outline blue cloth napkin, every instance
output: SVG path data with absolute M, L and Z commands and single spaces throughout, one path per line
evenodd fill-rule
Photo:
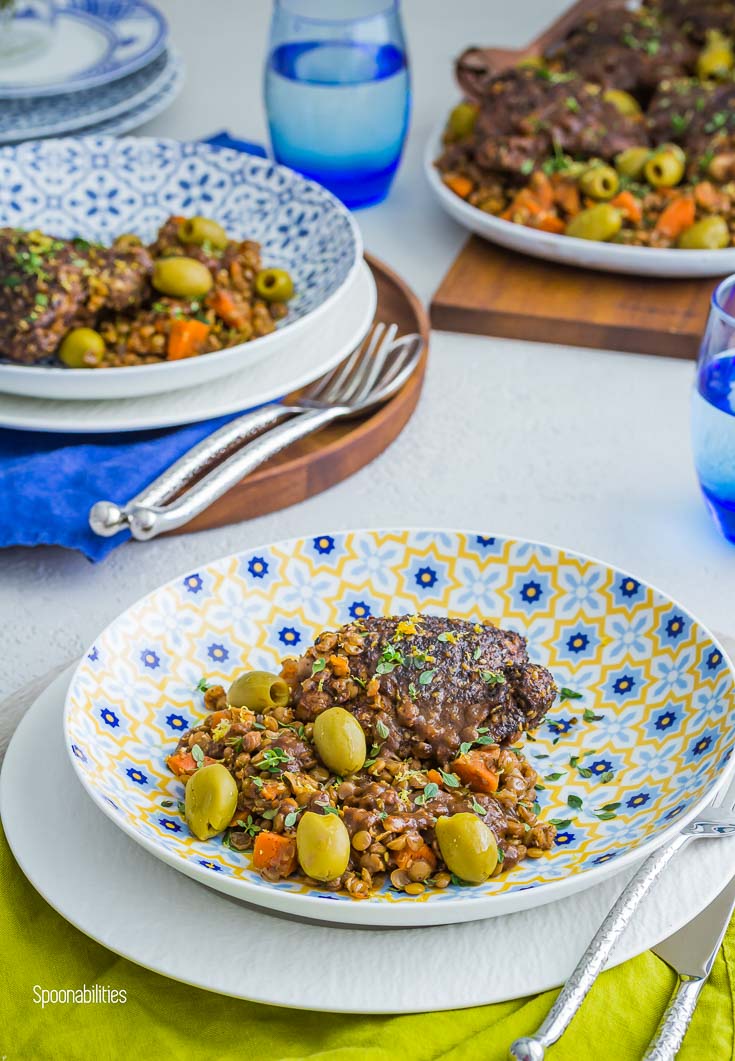
M 131 536 L 126 531 L 106 540 L 93 534 L 87 523 L 88 510 L 98 500 L 105 499 L 124 504 L 187 450 L 232 418 L 235 414 L 179 428 L 122 434 L 78 435 L 0 429 L 0 547 L 52 544 L 80 551 L 92 561 L 98 561 Z M 230 148 L 265 157 L 266 153 L 261 146 L 234 138 L 225 131 L 205 140 L 214 146 Z

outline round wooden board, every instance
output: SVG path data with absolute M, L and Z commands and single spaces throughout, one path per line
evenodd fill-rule
M 366 254 L 365 259 L 372 271 L 377 285 L 378 299 L 375 320 L 398 325 L 398 334 L 419 333 L 424 341 L 424 352 L 416 372 L 405 386 L 391 401 L 371 415 L 359 420 L 338 422 L 294 445 L 242 481 L 207 510 L 173 533 L 179 534 L 212 528 L 270 513 L 302 501 L 345 479 L 377 457 L 399 434 L 411 416 L 419 398 L 427 363 L 430 327 L 427 312 L 407 284 L 381 261 Z

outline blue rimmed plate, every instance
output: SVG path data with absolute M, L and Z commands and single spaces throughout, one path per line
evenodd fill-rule
M 139 124 L 148 119 L 151 107 L 156 107 L 158 97 L 169 91 L 169 86 L 180 81 L 183 64 L 179 55 L 174 49 L 167 49 L 150 64 L 125 77 L 100 87 L 72 94 L 66 93 L 53 96 L 7 100 L 0 109 L 0 143 L 10 143 L 82 130 L 88 135 L 90 126 L 99 127 L 100 123 L 111 123 L 114 118 L 122 125 L 127 119 Z
M 286 268 L 293 277 L 296 293 L 285 320 L 269 335 L 199 357 L 157 364 L 81 372 L 47 365 L 0 364 L 0 390 L 36 398 L 91 400 L 135 397 L 195 386 L 248 367 L 266 357 L 275 357 L 301 343 L 327 344 L 329 317 L 349 296 L 350 284 L 362 265 L 362 239 L 353 216 L 323 187 L 267 159 L 212 145 L 142 137 L 89 137 L 32 141 L 0 150 L 0 224 L 109 243 L 121 232 L 134 232 L 149 241 L 168 216 L 203 214 L 217 219 L 233 238 L 251 238 L 261 243 L 264 265 Z
M 559 548 L 486 534 L 431 530 L 365 530 L 298 539 L 258 548 L 205 565 L 164 586 L 128 609 L 100 635 L 77 669 L 68 692 L 64 721 L 67 747 L 80 781 L 93 800 L 119 827 L 157 857 L 207 885 L 259 905 L 312 918 L 360 924 L 405 926 L 447 923 L 490 917 L 539 905 L 584 889 L 649 853 L 695 815 L 733 773 L 735 674 L 716 639 L 680 605 L 639 579 L 606 564 Z M 555 850 L 481 886 L 450 888 L 413 897 L 387 889 L 364 901 L 311 889 L 291 879 L 270 885 L 251 869 L 249 858 L 214 841 L 197 842 L 175 809 L 183 790 L 164 765 L 180 734 L 206 714 L 196 687 L 202 677 L 225 684 L 244 667 L 275 669 L 281 656 L 302 652 L 319 631 L 367 615 L 418 611 L 495 621 L 527 636 L 531 658 L 549 667 L 572 696 L 557 704 L 525 750 L 543 780 L 538 796 L 544 816 L 559 823 Z
M 167 23 L 160 11 L 144 0 L 56 0 L 57 15 L 47 49 L 24 60 L 4 67 L 0 84 L 0 98 L 40 97 L 83 90 L 106 84 L 129 75 L 155 60 L 165 48 L 168 35 Z

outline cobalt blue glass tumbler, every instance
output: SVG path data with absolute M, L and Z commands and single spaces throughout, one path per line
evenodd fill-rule
M 274 159 L 325 185 L 349 207 L 367 206 L 385 198 L 398 166 L 406 136 L 410 107 L 409 73 L 398 0 L 275 0 L 265 77 L 265 99 Z
M 696 381 L 692 403 L 692 434 L 695 464 L 704 498 L 714 520 L 726 539 L 735 543 L 735 274 L 721 282 L 713 293 L 708 323 L 699 356 Z

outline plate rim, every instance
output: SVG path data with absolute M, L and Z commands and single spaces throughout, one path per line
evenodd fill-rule
M 188 416 L 173 415 L 164 422 L 158 417 L 154 425 L 150 419 L 139 422 L 128 420 L 124 426 L 116 424 L 112 427 L 97 422 L 83 427 L 54 423 L 48 421 L 30 426 L 26 423 L 13 423 L 0 412 L 0 428 L 25 431 L 39 431 L 54 434 L 74 434 L 86 436 L 176 428 L 246 410 L 241 402 L 234 402 L 225 409 L 210 410 L 204 417 L 192 419 Z M 349 342 L 342 342 L 339 354 L 334 353 L 328 361 L 323 362 L 315 376 L 313 370 L 294 378 L 286 384 L 288 393 L 307 385 L 324 373 L 335 367 L 348 353 L 347 346 L 353 348 L 365 335 L 375 315 L 377 308 L 377 287 L 371 271 L 363 258 L 364 271 L 359 269 L 354 284 L 348 290 L 353 293 L 362 278 L 366 283 L 366 302 L 362 313 L 360 327 L 355 326 Z M 25 401 L 33 401 L 63 403 L 71 413 L 85 403 L 76 400 L 36 398 L 0 391 L 0 400 L 21 398 Z M 264 390 L 256 400 L 256 405 L 278 400 L 285 393 L 282 387 L 273 387 L 269 390 Z M 201 390 L 202 383 L 198 383 L 177 389 L 172 393 L 185 400 L 195 390 Z M 161 398 L 161 391 L 151 394 L 120 400 L 134 402 Z M 88 400 L 100 403 L 119 404 L 118 400 L 111 398 Z M 236 372 L 221 375 L 219 379 L 225 380 L 240 373 Z M 351 307 L 345 306 L 345 320 Z M 249 368 L 257 368 L 257 362 Z
M 683 830 L 735 777 L 735 754 L 704 794 L 691 808 L 649 839 L 605 863 L 581 871 L 574 875 L 534 887 L 476 899 L 453 899 L 432 907 L 430 903 L 374 903 L 369 899 L 352 903 L 333 904 L 317 896 L 271 890 L 245 880 L 234 879 L 183 859 L 142 835 L 107 803 L 86 781 L 86 776 L 71 749 L 69 722 L 72 711 L 71 697 L 72 689 L 92 647 L 94 640 L 84 651 L 71 677 L 64 702 L 63 727 L 66 751 L 77 777 L 88 796 L 122 831 L 155 857 L 206 886 L 263 907 L 324 921 L 325 902 L 333 915 L 329 920 L 343 923 L 391 927 L 447 924 L 458 921 L 478 920 L 519 911 L 530 906 L 540 906 L 588 888 L 647 857 Z M 487 529 L 480 530 L 406 525 L 402 527 L 356 527 L 332 531 L 335 535 L 421 533 L 470 536 L 489 533 Z M 663 597 L 690 617 L 720 651 L 735 686 L 735 664 L 715 634 L 688 608 L 647 580 L 628 570 L 622 572 Z M 545 548 L 614 570 L 623 571 L 617 565 L 553 543 L 498 532 L 494 536 L 540 548 Z M 189 573 L 185 571 L 141 596 L 111 620 L 96 637 L 103 637 L 121 617 L 153 596 L 180 582 Z M 247 548 L 248 553 L 258 549 L 284 549 L 304 540 L 301 535 L 277 541 L 256 544 Z M 210 561 L 205 566 L 224 564 L 242 555 L 245 549 Z M 491 904 L 496 908 L 490 913 L 483 910 Z M 536 901 L 523 901 L 525 895 Z
M 487 214 L 463 200 L 448 189 L 440 178 L 433 162 L 441 150 L 441 137 L 445 122 L 443 118 L 432 130 L 426 142 L 423 155 L 423 168 L 429 186 L 445 212 L 466 229 L 493 243 L 522 255 L 560 264 L 570 268 L 589 269 L 621 275 L 648 276 L 675 279 L 703 279 L 709 277 L 722 277 L 735 271 L 735 246 L 714 250 L 690 250 L 674 248 L 655 248 L 590 241 L 564 235 L 544 232 Z M 596 248 L 612 259 L 581 262 L 572 260 L 574 254 L 594 254 Z M 691 269 L 677 268 L 677 262 L 684 266 L 689 261 Z M 727 255 L 726 260 L 714 256 Z M 624 264 L 622 259 L 629 259 L 629 264 Z M 519 241 L 527 245 L 519 246 Z
M 103 70 L 95 75 L 94 70 L 102 63 L 107 62 L 108 52 L 86 69 L 87 73 L 76 73 L 72 78 L 39 84 L 35 82 L 9 83 L 0 81 L 0 100 L 27 97 L 46 97 L 60 92 L 69 93 L 99 86 L 119 79 L 139 69 L 157 58 L 166 46 L 169 35 L 168 21 L 162 11 L 146 0 L 131 0 L 135 7 L 144 12 L 157 27 L 156 37 L 146 50 L 112 70 Z M 109 24 L 102 18 L 83 8 L 66 6 L 58 8 L 57 17 L 67 17 L 85 24 L 92 24 L 95 29 L 109 40 L 119 40 L 117 21 Z
M 317 187 L 347 223 L 355 248 L 353 259 L 347 272 L 340 284 L 321 302 L 303 316 L 264 336 L 208 354 L 208 364 L 221 364 L 227 361 L 235 362 L 242 353 L 252 351 L 254 343 L 259 345 L 261 358 L 267 356 L 268 349 L 273 347 L 277 339 L 288 333 L 294 339 L 303 331 L 305 325 L 313 324 L 334 306 L 356 275 L 364 258 L 364 246 L 361 230 L 352 213 L 327 189 L 293 170 L 270 159 L 225 147 L 216 147 L 204 141 L 184 141 L 169 137 L 97 136 L 88 133 L 78 137 L 60 137 L 47 141 L 43 138 L 35 138 L 16 144 L 0 145 L 0 160 L 6 152 L 15 152 L 20 148 L 26 149 L 35 144 L 54 143 L 61 151 L 66 141 L 107 141 L 102 147 L 109 152 L 114 148 L 124 150 L 126 146 L 137 146 L 140 151 L 148 144 L 191 148 L 190 153 L 207 155 L 223 153 L 232 160 L 250 160 L 285 172 L 290 178 Z M 184 370 L 178 374 L 186 374 L 186 362 L 163 363 L 158 364 L 104 369 L 106 380 L 114 380 L 155 379 L 168 371 L 170 377 L 175 378 L 177 368 Z M 23 380 L 44 379 L 54 381 L 68 378 L 69 370 L 45 365 L 23 365 L 0 362 L 0 391 L 3 377 Z M 236 363 L 231 371 L 239 371 Z M 74 401 L 88 400 L 82 396 Z
M 183 56 L 170 42 L 148 65 L 153 64 L 161 55 L 166 54 L 166 60 L 160 71 L 133 95 L 128 95 L 118 102 L 107 107 L 101 106 L 96 113 L 85 115 L 81 125 L 78 117 L 70 116 L 56 123 L 51 122 L 28 129 L 22 129 L 20 137 L 9 132 L 0 134 L 0 146 L 11 146 L 29 139 L 42 139 L 72 134 L 76 130 L 92 128 L 99 124 L 128 114 L 140 107 L 153 102 L 158 93 L 163 93 L 174 79 L 179 69 L 183 69 Z M 95 91 L 90 89 L 79 92 Z

